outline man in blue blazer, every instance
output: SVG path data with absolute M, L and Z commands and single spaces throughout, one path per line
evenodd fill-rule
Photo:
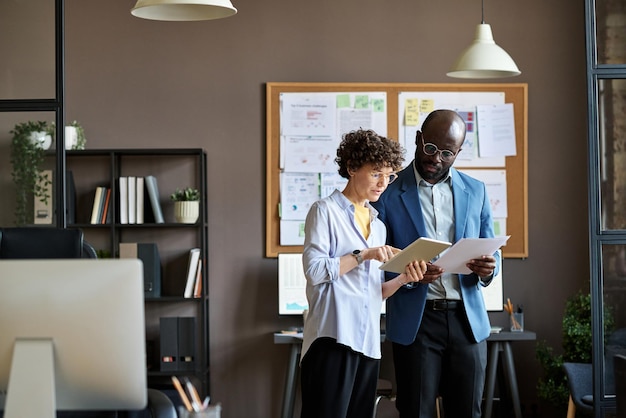
M 419 284 L 405 286 L 387 300 L 386 323 L 386 338 L 392 341 L 397 388 L 396 406 L 402 418 L 435 417 L 436 397 L 442 395 L 445 415 L 456 418 L 480 418 L 487 357 L 486 339 L 490 333 L 490 325 L 480 288 L 489 284 L 500 267 L 499 254 L 489 254 L 466 262 L 472 274 L 463 275 L 447 273 L 435 264 L 429 263 L 427 272 Z M 428 115 L 416 137 L 415 160 L 399 173 L 399 178 L 387 188 L 378 201 L 371 204 L 379 211 L 379 217 L 387 227 L 387 244 L 403 249 L 419 237 L 455 242 L 462 238 L 494 237 L 491 209 L 484 183 L 456 170 L 452 166 L 465 139 L 466 124 L 456 112 L 449 110 L 437 110 Z

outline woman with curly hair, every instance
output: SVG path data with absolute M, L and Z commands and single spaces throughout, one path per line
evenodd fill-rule
M 349 180 L 343 191 L 336 190 L 329 196 L 314 203 L 306 217 L 303 265 L 307 282 L 306 289 L 309 311 L 304 326 L 301 367 L 302 418 L 362 418 L 372 416 L 381 355 L 380 342 L 380 312 L 383 301 L 407 283 L 422 280 L 427 264 L 422 260 L 412 262 L 406 266 L 405 272 L 385 282 L 383 272 L 378 267 L 399 251 L 386 244 L 386 228 L 369 202 L 376 201 L 391 182 L 395 179 L 403 161 L 403 151 L 398 143 L 381 136 L 370 130 L 357 130 L 344 135 L 335 160 L 339 167 L 339 174 Z

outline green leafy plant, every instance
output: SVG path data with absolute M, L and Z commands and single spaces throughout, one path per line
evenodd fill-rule
M 544 400 L 561 410 L 565 411 L 568 402 L 569 392 L 565 373 L 563 369 L 563 362 L 591 363 L 592 359 L 591 299 L 591 295 L 580 292 L 567 300 L 562 323 L 563 353 L 557 355 L 552 348 L 544 341 L 538 342 L 536 349 L 536 356 L 544 370 L 544 375 L 539 381 L 537 387 L 539 398 Z M 604 321 L 605 335 L 609 335 L 614 326 L 614 321 L 611 311 L 607 308 L 604 313 Z
M 33 133 L 42 132 L 52 135 L 52 130 L 48 123 L 43 121 L 28 121 L 17 125 L 9 132 L 13 135 L 11 146 L 12 177 L 16 187 L 15 225 L 25 225 L 33 222 L 33 213 L 27 209 L 35 198 L 47 204 L 50 197 L 47 193 L 47 188 L 51 183 L 51 179 L 40 170 L 45 156 L 45 149 L 31 137 Z
M 176 201 L 200 201 L 200 194 L 198 190 L 194 188 L 188 187 L 183 189 L 176 189 L 176 191 L 170 195 L 171 200 Z

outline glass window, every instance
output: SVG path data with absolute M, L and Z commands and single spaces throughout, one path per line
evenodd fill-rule
M 603 245 L 602 249 L 603 269 L 603 293 L 604 313 L 603 317 L 604 329 L 604 342 L 605 394 L 615 394 L 613 367 L 613 358 L 615 354 L 626 354 L 626 244 L 619 245 Z
M 0 71 L 0 99 L 50 99 L 55 98 L 55 2 L 48 0 L 30 0 L 26 1 L 0 1 Z
M 3 203 L 0 207 L 0 226 L 13 226 L 17 224 L 29 224 L 38 223 L 51 225 L 56 222 L 53 212 L 54 194 L 53 188 L 55 163 L 55 149 L 54 136 L 52 132 L 55 112 L 8 112 L 0 114 L 0 180 L 0 193 L 3 197 Z M 35 189 L 39 184 L 43 187 L 37 191 L 39 198 L 35 198 Z M 49 170 L 47 175 L 43 174 L 39 175 L 44 170 Z
M 595 4 L 597 33 L 596 34 L 598 64 L 626 64 L 626 3 L 622 0 L 597 0 Z
M 601 226 L 601 230 L 626 230 L 626 173 L 626 119 L 623 114 L 626 104 L 626 79 L 598 80 L 599 106 L 598 110 L 599 122 L 600 156 Z

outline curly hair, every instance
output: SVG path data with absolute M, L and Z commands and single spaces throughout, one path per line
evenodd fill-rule
M 404 160 L 404 149 L 395 141 L 379 135 L 372 130 L 361 130 L 352 131 L 344 135 L 337 151 L 337 156 L 335 160 L 339 167 L 338 173 L 345 178 L 350 178 L 348 170 L 356 170 L 367 164 L 372 164 L 376 170 L 385 167 L 391 167 L 395 171 L 400 169 Z

